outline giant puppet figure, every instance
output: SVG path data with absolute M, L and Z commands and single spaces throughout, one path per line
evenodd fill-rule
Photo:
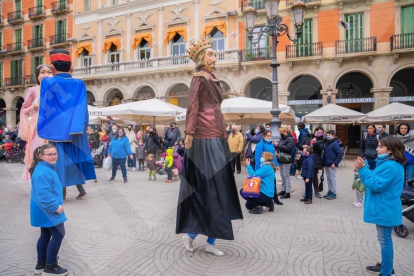
M 82 186 L 86 180 L 96 179 L 96 176 L 87 138 L 86 127 L 88 126 L 89 116 L 87 109 L 87 93 L 85 83 L 81 80 L 72 78 L 71 73 L 72 69 L 71 64 L 71 59 L 68 51 L 59 49 L 50 51 L 50 58 L 54 77 L 48 78 L 44 78 L 41 83 L 39 113 L 37 130 L 39 137 L 46 139 L 56 147 L 59 156 L 57 164 L 57 171 L 63 187 L 77 185 L 78 189 L 80 193 L 78 198 L 86 194 Z
M 228 146 L 225 122 L 220 108 L 224 91 L 219 81 L 211 72 L 216 62 L 215 54 L 212 48 L 211 40 L 202 39 L 196 43 L 191 43 L 191 47 L 188 51 L 190 59 L 196 63 L 196 71 L 191 83 L 186 119 L 186 132 L 184 161 L 183 166 L 183 176 L 181 182 L 177 212 L 176 233 L 186 233 L 182 238 L 187 251 L 194 251 L 193 240 L 199 234 L 208 236 L 206 251 L 218 255 L 224 254 L 214 246 L 216 238 L 228 240 L 234 239 L 231 221 L 243 218 L 234 176 L 231 166 L 231 154 Z

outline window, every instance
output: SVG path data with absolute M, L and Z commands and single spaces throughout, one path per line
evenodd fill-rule
M 118 0 L 111 0 L 112 5 L 117 5 L 118 4 Z
M 32 56 L 31 67 L 31 74 L 32 76 L 36 74 L 36 69 L 38 65 L 39 67 L 39 65 L 44 63 L 44 57 L 42 56 L 34 56 L 33 58 Z
M 18 11 L 17 16 L 20 16 L 21 8 L 21 0 L 16 0 L 15 3 L 15 9 L 17 13 Z M 19 18 L 20 20 L 20 17 Z
M 42 14 L 44 12 L 43 9 L 43 0 L 36 0 L 35 14 L 38 15 Z
M 351 15 L 346 15 L 345 20 L 348 24 L 349 24 L 350 28 L 346 30 L 345 36 L 346 38 L 346 45 L 345 49 L 347 53 L 352 52 L 358 52 L 363 51 L 363 45 L 364 47 L 363 38 L 364 34 L 363 25 L 363 14 L 353 14 Z
M 92 66 L 92 56 L 90 56 L 88 51 L 84 49 L 82 53 L 82 66 L 84 67 L 88 67 Z
M 66 41 L 66 20 L 60 20 L 55 22 L 55 44 L 61 43 L 65 43 Z
M 138 59 L 142 60 L 145 59 L 149 59 L 151 54 L 151 48 L 149 47 L 149 43 L 144 39 L 143 38 L 138 48 Z
M 410 34 L 414 33 L 414 23 L 413 25 L 414 19 L 414 5 L 412 6 L 402 7 L 401 10 L 401 34 Z
M 86 12 L 91 10 L 91 0 L 84 0 L 84 11 Z
M 313 42 L 312 35 L 312 20 L 306 20 L 304 21 L 304 25 L 302 28 L 302 35 L 298 41 L 297 42 L 296 53 L 297 57 L 301 57 L 312 56 L 312 48 L 313 50 L 312 43 Z
M 10 85 L 21 85 L 23 84 L 22 80 L 23 74 L 23 69 L 22 65 L 23 63 L 21 59 L 17 60 L 11 60 L 11 66 L 10 70 L 11 74 Z
M 112 44 L 112 45 L 109 51 L 110 51 L 109 54 L 109 62 L 112 63 L 119 62 L 120 58 L 120 54 L 117 50 L 117 47 L 116 46 Z
M 33 26 L 33 36 L 32 47 L 43 47 L 43 25 L 37 25 Z
M 225 44 L 225 39 L 223 33 L 221 32 L 215 27 L 211 33 L 212 34 L 210 34 L 213 45 L 213 49 L 216 51 L 220 51 L 224 50 Z
M 185 55 L 186 42 L 184 42 L 184 38 L 178 34 L 177 33 L 173 39 L 172 48 L 172 55 L 174 56 L 178 56 Z
M 266 59 L 270 58 L 270 54 L 269 37 L 261 36 L 260 41 L 256 44 L 251 43 L 248 39 L 248 33 L 246 33 L 246 43 L 247 47 L 246 60 L 248 61 L 267 58 Z M 257 41 L 259 39 L 261 27 L 256 27 L 253 31 L 252 36 L 253 34 L 253 41 Z
M 22 29 L 18 29 L 16 30 L 15 31 L 15 50 L 22 50 Z

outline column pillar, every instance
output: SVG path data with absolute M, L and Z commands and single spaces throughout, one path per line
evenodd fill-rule
M 126 56 L 126 61 L 130 61 L 131 59 L 131 24 L 131 18 L 132 14 L 130 13 L 129 12 L 126 16 L 127 20 L 127 26 L 126 35 L 127 39 L 126 52 L 127 58 Z
M 322 95 L 323 105 L 324 106 L 328 104 L 327 97 L 328 99 L 328 91 L 326 90 L 321 90 L 320 93 Z M 337 89 L 333 89 L 331 95 L 331 103 L 335 104 L 336 102 L 336 97 L 339 91 Z
M 158 7 L 158 56 L 163 56 L 163 43 L 164 45 L 163 36 L 163 13 L 164 7 Z
M 6 113 L 6 126 L 11 126 L 15 127 L 17 122 L 16 121 L 16 111 L 19 109 L 15 108 L 4 108 L 4 110 Z
M 288 104 L 288 97 L 290 96 L 290 92 L 288 91 L 284 92 L 280 92 L 279 90 L 278 94 L 279 104 L 289 105 Z
M 196 40 L 199 39 L 200 33 L 200 29 L 199 31 L 200 25 L 200 14 L 199 10 L 200 0 L 194 0 L 194 37 Z
M 374 98 L 374 110 L 375 110 L 381 107 L 388 105 L 390 101 L 390 92 L 391 92 L 393 88 L 391 87 L 385 87 L 381 88 L 373 88 L 369 91 L 373 94 Z
M 102 19 L 101 19 L 99 20 L 98 21 L 98 49 L 97 53 L 98 59 L 98 64 L 101 65 L 102 63 Z

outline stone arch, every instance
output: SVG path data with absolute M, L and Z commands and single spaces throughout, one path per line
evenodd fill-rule
M 124 98 L 127 94 L 121 86 L 117 85 L 111 85 L 110 87 L 106 89 L 102 95 L 101 101 L 106 102 L 108 97 L 111 93 L 112 92 L 116 89 L 118 89 L 122 94 Z
M 15 109 L 15 115 L 16 121 L 11 123 L 14 125 L 18 122 L 20 121 L 20 111 L 24 102 L 24 95 L 20 93 L 19 93 L 12 98 L 11 103 L 11 107 Z
M 241 94 L 245 94 L 245 89 L 246 91 L 247 87 L 250 83 L 251 82 L 256 79 L 260 79 L 261 78 L 269 80 L 270 82 L 272 81 L 270 77 L 265 75 L 260 74 L 256 74 L 248 78 L 243 82 L 241 86 L 240 91 Z
M 392 79 L 398 72 L 405 69 L 409 69 L 414 68 L 414 63 L 410 63 L 410 64 L 401 65 L 395 69 L 390 73 L 386 83 L 388 88 L 389 87 L 390 87 Z
M 6 102 L 5 99 L 0 97 L 0 118 L 3 122 L 4 125 L 6 125 L 6 111 L 5 113 L 4 109 L 7 108 Z M 1 128 L 1 124 L 0 126 Z
M 313 72 L 309 71 L 300 71 L 290 76 L 286 82 L 284 87 L 279 86 L 280 90 L 278 91 L 288 91 L 288 89 L 292 81 L 301 76 L 308 75 L 314 78 L 319 81 L 320 85 L 321 83 L 322 90 L 324 90 L 326 86 L 325 83 L 321 77 L 317 74 Z
M 87 104 L 89 105 L 93 105 L 93 103 L 97 101 L 97 99 L 96 94 L 92 91 L 90 90 L 92 89 L 87 89 Z
M 164 91 L 163 95 L 164 97 L 168 97 L 169 95 L 169 93 L 173 87 L 179 84 L 184 84 L 188 87 L 190 87 L 190 82 L 186 80 L 182 79 L 178 79 L 174 81 L 174 82 L 167 86 L 167 87 Z
M 16 108 L 17 104 L 19 101 L 20 99 L 20 102 L 22 98 L 24 103 L 24 95 L 21 93 L 17 93 L 19 94 L 14 95 L 11 100 L 10 103 L 11 103 L 10 106 L 12 108 Z
M 220 75 L 215 76 L 221 81 L 226 83 L 230 88 L 231 92 L 232 92 L 236 91 L 237 92 L 233 84 L 227 77 Z
M 131 95 L 127 95 L 132 99 L 135 99 L 138 92 L 143 88 L 147 86 L 151 88 L 152 89 L 154 93 L 154 97 L 159 97 L 158 90 L 152 83 L 145 81 L 139 82 L 139 85 L 134 88 Z
M 338 74 L 333 83 L 333 84 L 332 88 L 337 87 L 338 81 L 345 75 L 349 73 L 361 73 L 365 75 L 371 80 L 373 87 L 378 87 L 378 82 L 374 74 L 370 71 L 366 69 L 358 67 L 354 67 L 356 68 L 349 68 L 345 70 L 344 70 L 339 74 Z
M 190 87 L 189 83 L 185 81 L 178 80 L 173 83 L 173 84 L 169 85 L 166 91 L 165 92 L 165 96 L 168 102 L 175 105 L 179 106 L 183 108 L 187 108 L 188 104 L 189 87 Z M 172 96 L 171 92 L 177 92 L 177 94 Z M 187 88 L 188 92 L 184 90 L 186 90 Z M 173 90 L 178 90 L 176 91 L 171 91 Z M 179 93 L 181 92 L 186 92 L 184 93 Z

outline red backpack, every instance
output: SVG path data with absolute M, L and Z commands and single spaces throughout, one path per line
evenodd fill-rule
M 3 149 L 6 151 L 10 151 L 13 147 L 13 143 L 11 142 L 7 143 L 4 143 L 3 145 Z

